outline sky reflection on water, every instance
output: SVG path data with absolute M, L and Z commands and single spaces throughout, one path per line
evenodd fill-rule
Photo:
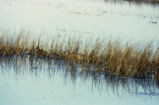
M 32 66 L 29 62 L 29 59 L 26 58 L 17 60 L 17 64 L 15 60 L 6 60 L 3 62 L 1 62 L 0 71 L 0 104 L 3 105 L 11 105 L 9 104 L 16 105 L 42 105 L 46 104 L 49 105 L 56 104 L 60 105 L 64 104 L 69 105 L 82 105 L 80 104 L 94 105 L 98 104 L 103 105 L 106 103 L 114 105 L 119 104 L 124 105 L 128 104 L 130 105 L 139 104 L 150 105 L 150 103 L 158 104 L 158 85 L 151 81 L 145 80 L 134 80 L 130 78 L 118 78 L 101 75 L 96 75 L 90 72 L 82 71 L 81 73 L 78 69 L 75 73 L 73 70 L 67 68 L 65 64 L 58 63 L 54 63 L 49 65 L 45 60 L 37 60 Z

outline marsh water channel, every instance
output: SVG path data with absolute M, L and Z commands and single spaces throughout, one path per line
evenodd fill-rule
M 54 37 L 65 39 L 69 37 L 79 37 L 85 40 L 90 39 L 92 40 L 97 38 L 101 38 L 115 40 L 119 40 L 122 42 L 138 42 L 145 43 L 148 41 L 152 41 L 156 44 L 158 44 L 159 38 L 159 4 L 154 4 L 141 2 L 139 3 L 126 1 L 112 2 L 104 0 L 0 0 L 0 32 L 7 32 L 14 37 L 14 32 L 17 32 L 23 29 L 35 33 L 32 37 L 39 39 L 39 37 L 45 41 Z M 43 59 L 35 59 L 31 63 L 29 57 L 19 58 L 6 58 L 0 57 L 0 105 L 83 105 L 103 105 L 107 104 L 112 105 L 134 105 L 138 104 L 143 105 L 159 105 L 159 82 L 146 79 L 139 79 L 123 77 L 115 77 L 100 73 L 96 74 L 86 71 L 81 71 L 81 66 L 76 64 L 76 71 L 72 65 L 67 65 L 67 62 L 53 60 L 49 63 Z

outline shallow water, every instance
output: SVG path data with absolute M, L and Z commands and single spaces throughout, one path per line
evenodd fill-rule
M 0 104 L 3 105 L 29 105 L 27 104 L 34 105 L 43 105 L 45 104 L 50 105 L 54 104 L 63 105 L 63 104 L 70 105 L 82 105 L 80 104 L 94 105 L 98 104 L 103 105 L 107 104 L 116 105 L 132 105 L 136 104 L 149 105 L 153 103 L 153 105 L 158 105 L 159 90 L 157 85 L 153 82 L 149 81 L 137 80 L 126 78 L 117 78 L 119 79 L 108 77 L 104 77 L 102 74 L 97 77 L 90 72 L 80 72 L 78 69 L 75 73 L 71 69 L 67 68 L 65 64 L 53 62 L 52 64 L 48 64 L 45 60 L 36 60 L 31 63 L 28 57 L 23 59 L 17 59 L 17 63 L 15 59 L 10 60 L 6 59 L 1 60 L 0 73 Z
M 57 35 L 65 37 L 69 37 L 80 36 L 83 38 L 91 38 L 96 39 L 96 37 L 112 39 L 119 39 L 123 41 L 136 41 L 145 42 L 151 40 L 158 42 L 159 36 L 159 5 L 142 4 L 138 5 L 127 2 L 113 3 L 108 2 L 106 3 L 102 0 L 32 0 L 0 0 L 0 29 L 1 31 L 5 30 L 16 31 L 23 29 L 38 33 L 45 39 L 46 35 L 50 38 Z M 106 104 L 117 105 L 134 105 L 138 104 L 145 105 L 159 105 L 159 99 L 158 101 L 159 94 L 158 87 L 152 85 L 151 81 L 149 86 L 144 84 L 142 89 L 142 82 L 138 82 L 132 86 L 133 80 L 122 80 L 116 81 L 113 79 L 105 79 L 101 76 L 100 80 L 95 81 L 95 80 L 90 73 L 87 78 L 87 76 L 81 76 L 80 73 L 77 73 L 77 77 L 69 73 L 72 71 L 65 72 L 65 67 L 60 68 L 56 66 L 50 70 L 48 66 L 38 66 L 35 63 L 32 67 L 26 63 L 19 67 L 14 65 L 10 63 L 7 65 L 1 60 L 0 73 L 0 105 L 54 105 L 82 105 L 80 104 L 88 105 L 102 105 Z M 20 60 L 17 64 L 21 64 Z M 45 65 L 45 61 L 41 64 Z
M 116 105 L 133 105 L 137 104 L 146 105 L 151 105 L 153 102 L 153 105 L 158 105 L 158 95 L 148 94 L 149 95 L 142 93 L 136 95 L 135 93 L 130 95 L 124 92 L 124 90 L 120 89 L 120 92 L 122 92 L 122 96 L 120 93 L 120 95 L 113 93 L 111 89 L 107 91 L 101 88 L 99 88 L 103 90 L 99 90 L 95 88 L 93 89 L 92 90 L 92 85 L 89 80 L 83 83 L 81 80 L 76 80 L 76 84 L 73 85 L 72 81 L 69 78 L 66 82 L 66 80 L 62 78 L 62 76 L 56 73 L 52 78 L 48 78 L 48 75 L 43 72 L 44 73 L 42 73 L 36 77 L 32 76 L 28 74 L 24 76 L 18 76 L 14 74 L 10 73 L 10 75 L 6 74 L 1 74 L 0 81 L 0 104 L 3 105 L 29 105 L 27 104 L 34 105 L 43 105 L 45 104 L 50 105 L 54 104 L 61 105 L 65 104 L 66 105 L 79 105 L 83 104 L 90 105 L 96 105 L 98 104 L 103 105 L 107 104 Z

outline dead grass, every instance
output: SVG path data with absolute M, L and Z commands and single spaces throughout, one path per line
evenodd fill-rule
M 107 42 L 104 40 L 97 39 L 94 43 L 93 45 L 86 42 L 82 42 L 79 38 L 75 39 L 76 38 L 71 38 L 67 41 L 60 41 L 55 39 L 51 43 L 43 43 L 39 40 L 32 39 L 28 36 L 32 36 L 28 33 L 26 33 L 22 31 L 16 36 L 18 37 L 15 38 L 7 36 L 5 32 L 0 34 L 0 56 L 3 57 L 24 56 L 28 56 L 31 58 L 38 58 L 48 60 L 48 61 L 53 60 L 62 60 L 68 63 L 75 64 L 81 64 L 81 66 L 89 68 L 89 67 L 93 65 L 96 69 L 88 69 L 86 70 L 91 70 L 97 72 L 102 72 L 110 75 L 121 76 L 125 76 L 139 78 L 150 78 L 155 80 L 159 80 L 159 48 L 155 49 L 152 46 L 152 42 L 149 42 L 149 43 L 145 45 L 127 43 L 125 44 L 121 44 L 120 41 L 112 41 L 110 40 Z M 140 49 L 138 46 L 140 45 Z

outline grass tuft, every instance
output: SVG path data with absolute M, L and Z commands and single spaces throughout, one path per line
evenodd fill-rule
M 90 44 L 87 42 L 82 42 L 80 38 L 77 39 L 73 38 L 69 38 L 68 41 L 62 41 L 55 39 L 53 39 L 51 43 L 47 42 L 43 43 L 40 39 L 38 40 L 32 39 L 28 36 L 32 36 L 30 34 L 23 31 L 19 32 L 16 38 L 11 37 L 6 34 L 8 33 L 3 32 L 1 33 L 0 38 L 0 56 L 3 57 L 12 57 L 17 56 L 19 57 L 28 56 L 33 59 L 36 58 L 44 59 L 50 62 L 50 60 L 62 60 L 66 62 L 71 64 L 76 65 L 80 64 L 82 67 L 80 68 L 88 68 L 85 70 L 92 71 L 93 71 L 97 73 L 100 72 L 111 75 L 128 77 L 141 78 L 148 78 L 159 81 L 159 48 L 156 48 L 156 49 L 152 47 L 152 42 L 147 43 L 149 44 L 144 45 L 140 45 L 140 49 L 137 44 L 132 44 L 128 43 L 124 44 L 121 44 L 120 41 L 112 41 L 110 40 L 107 42 L 104 40 L 97 39 L 94 43 L 95 44 Z M 86 69 L 81 69 L 84 70 Z

